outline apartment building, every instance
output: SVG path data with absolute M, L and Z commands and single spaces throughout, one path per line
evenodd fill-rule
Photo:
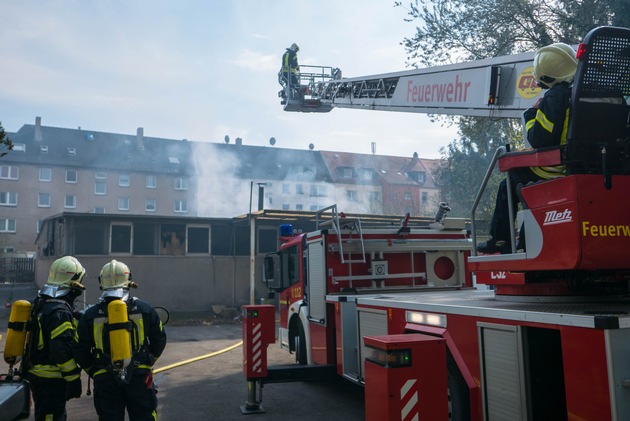
M 14 150 L 0 160 L 0 252 L 36 252 L 35 242 L 43 220 L 65 212 L 119 215 L 231 218 L 260 208 L 290 211 L 314 211 L 336 203 L 341 211 L 359 213 L 422 216 L 432 216 L 435 212 L 439 190 L 431 176 L 434 161 L 420 159 L 416 153 L 413 157 L 398 157 L 309 150 L 244 145 L 240 139 L 232 143 L 214 143 L 146 137 L 142 128 L 138 128 L 135 135 L 119 134 L 44 126 L 38 116 L 34 125 L 25 124 L 17 133 L 7 133 L 15 146 Z

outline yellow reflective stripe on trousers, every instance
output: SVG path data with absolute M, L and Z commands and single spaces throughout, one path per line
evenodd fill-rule
M 45 417 L 45 421 L 53 421 L 54 419 L 54 415 L 52 414 L 46 414 Z
M 74 327 L 71 322 L 68 321 L 63 323 L 52 331 L 50 339 L 55 339 L 55 338 L 63 333 L 68 330 L 72 330 L 75 328 Z

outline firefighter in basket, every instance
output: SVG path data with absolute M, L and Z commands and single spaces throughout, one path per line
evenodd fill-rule
M 534 77 L 539 86 L 547 91 L 534 105 L 523 113 L 527 140 L 533 148 L 543 148 L 566 144 L 572 83 L 577 69 L 576 53 L 571 46 L 563 43 L 555 43 L 538 49 L 534 58 Z M 507 183 L 504 179 L 500 184 L 490 230 L 491 239 L 478 245 L 477 250 L 486 254 L 511 253 L 510 222 L 509 213 Z M 565 175 L 565 165 L 560 166 L 520 168 L 510 170 L 512 197 L 516 197 L 516 189 L 519 184 L 525 186 L 530 183 L 554 179 Z M 523 250 L 525 243 L 522 229 L 517 246 L 517 250 Z M 513 206 L 515 215 L 519 201 L 513 200 Z
M 47 282 L 39 292 L 30 309 L 30 335 L 26 345 L 23 364 L 25 379 L 29 381 L 34 404 L 35 420 L 66 420 L 66 400 L 81 397 L 82 389 L 80 376 L 81 371 L 73 356 L 73 347 L 76 343 L 77 312 L 73 305 L 74 301 L 83 292 L 84 287 L 81 283 L 86 271 L 79 261 L 71 256 L 64 256 L 54 261 L 50 268 Z
M 126 410 L 131 421 L 152 420 L 157 419 L 157 404 L 156 389 L 153 383 L 152 368 L 156 360 L 162 353 L 166 345 L 167 339 L 162 323 L 155 309 L 148 303 L 130 295 L 130 289 L 138 287 L 131 279 L 131 273 L 126 264 L 113 260 L 103 266 L 99 278 L 100 287 L 103 292 L 96 305 L 89 308 L 80 320 L 78 330 L 78 343 L 75 349 L 75 357 L 80 365 L 94 381 L 94 404 L 99 420 L 124 420 Z
M 286 92 L 287 90 L 292 97 L 293 92 L 300 93 L 300 85 L 299 78 L 300 70 L 298 62 L 297 54 L 299 50 L 299 46 L 295 43 L 293 43 L 282 56 L 282 63 L 281 68 L 278 74 L 279 83 L 283 86 L 283 90 L 279 92 L 282 99 L 286 99 Z M 288 87 L 288 90 L 284 89 Z

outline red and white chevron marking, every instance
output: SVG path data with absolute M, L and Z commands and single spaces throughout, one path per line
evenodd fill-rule
M 400 397 L 402 406 L 401 413 L 401 421 L 419 421 L 418 404 L 418 394 L 417 379 L 411 379 L 406 381 L 400 390 Z
M 262 339 L 261 341 L 262 334 L 261 330 L 262 324 L 258 323 L 259 324 L 254 325 L 252 331 L 252 372 L 257 373 L 262 373 Z

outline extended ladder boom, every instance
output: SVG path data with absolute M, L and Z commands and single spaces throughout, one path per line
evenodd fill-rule
M 284 105 L 285 111 L 316 112 L 328 112 L 334 107 L 359 109 L 491 117 L 500 118 L 519 118 L 524 110 L 530 107 L 541 93 L 541 89 L 536 85 L 533 75 L 533 52 L 476 61 L 355 78 L 341 78 L 341 71 L 332 77 L 321 78 L 313 83 L 312 73 L 300 81 L 303 87 L 301 95 L 290 97 Z

